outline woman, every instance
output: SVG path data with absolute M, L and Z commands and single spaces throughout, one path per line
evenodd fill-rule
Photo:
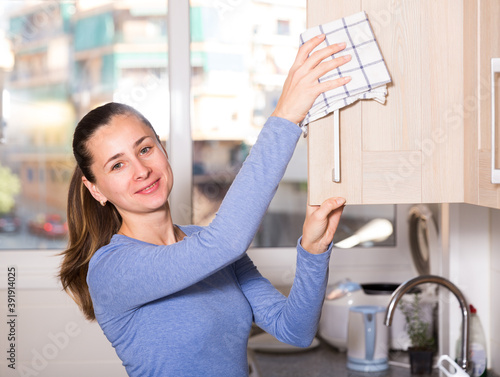
M 176 225 L 172 223 L 168 199 L 174 181 L 167 156 L 149 121 L 129 106 L 111 103 L 93 110 L 82 119 L 75 130 L 73 148 L 77 164 L 70 188 L 67 218 L 70 226 L 70 245 L 65 252 L 60 274 L 63 285 L 79 305 L 88 319 L 96 319 L 131 376 L 247 376 L 246 348 L 252 321 L 281 340 L 299 346 L 308 346 L 315 335 L 326 284 L 331 244 L 345 200 L 332 198 L 319 206 L 308 206 L 302 236 L 298 243 L 297 274 L 289 298 L 284 297 L 261 276 L 246 253 L 288 164 L 301 132 L 298 126 L 318 94 L 349 82 L 349 78 L 318 84 L 318 78 L 349 60 L 341 58 L 322 63 L 323 59 L 343 49 L 345 45 L 330 46 L 312 53 L 325 37 L 320 36 L 306 43 L 300 48 L 286 81 L 276 109 L 264 127 L 211 224 L 206 227 Z

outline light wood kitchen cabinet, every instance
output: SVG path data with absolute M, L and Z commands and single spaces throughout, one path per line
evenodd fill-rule
M 363 100 L 340 110 L 340 183 L 333 182 L 332 171 L 334 164 L 332 114 L 310 124 L 308 139 L 309 202 L 317 205 L 330 196 L 344 196 L 350 204 L 466 202 L 500 208 L 500 185 L 489 184 L 491 175 L 491 84 L 490 63 L 492 57 L 500 57 L 499 28 L 500 4 L 498 0 L 479 1 L 465 0 L 405 0 L 401 1 L 379 0 L 308 0 L 307 17 L 309 27 L 328 22 L 364 10 L 368 17 L 392 78 L 385 106 L 371 100 Z
M 468 1 L 464 0 L 464 14 L 468 14 L 464 38 L 464 43 L 467 47 L 464 54 L 465 70 L 472 73 L 464 76 L 464 85 L 467 95 L 464 100 L 465 116 L 464 120 L 465 134 L 464 148 L 466 157 L 465 164 L 465 201 L 469 203 L 496 208 L 500 208 L 500 184 L 493 184 L 491 180 L 492 172 L 492 153 L 494 153 L 495 164 L 496 168 L 500 168 L 500 155 L 499 151 L 500 141 L 500 82 L 500 73 L 492 74 L 491 58 L 500 58 L 500 1 L 494 0 Z M 492 119 L 492 86 L 496 93 L 493 105 L 495 109 L 496 119 Z M 495 127 L 495 142 L 496 150 L 492 150 L 492 127 Z

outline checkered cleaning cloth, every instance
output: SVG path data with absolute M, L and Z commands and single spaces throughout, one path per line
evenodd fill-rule
M 348 54 L 352 55 L 351 61 L 329 72 L 320 78 L 320 82 L 336 79 L 345 76 L 351 76 L 351 81 L 345 85 L 321 94 L 315 101 L 305 118 L 300 124 L 305 136 L 307 135 L 307 124 L 360 99 L 373 99 L 383 104 L 387 93 L 386 85 L 391 79 L 365 12 L 364 11 L 321 25 L 306 30 L 300 35 L 301 44 L 320 34 L 325 34 L 326 38 L 316 49 L 316 50 L 332 44 L 346 42 L 346 48 L 338 53 L 324 60 L 331 59 Z

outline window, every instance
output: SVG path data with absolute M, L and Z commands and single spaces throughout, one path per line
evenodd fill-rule
M 71 149 L 72 134 L 77 121 L 92 108 L 110 101 L 127 103 L 142 112 L 152 123 L 163 140 L 169 139 L 170 125 L 168 61 L 177 57 L 168 55 L 167 30 L 167 0 L 41 0 L 27 1 L 7 0 L 0 3 L 0 139 L 0 249 L 24 249 L 65 248 L 67 241 L 65 220 L 68 185 L 75 165 Z M 281 1 L 258 0 L 240 1 L 190 0 L 191 127 L 184 128 L 193 142 L 192 186 L 180 188 L 192 192 L 191 223 L 206 225 L 211 221 L 235 176 L 252 147 L 262 126 L 276 105 L 285 79 L 296 53 L 300 34 L 305 28 L 305 0 Z M 301 233 L 307 198 L 307 139 L 301 138 L 285 176 L 253 242 L 253 247 L 293 247 Z M 393 206 L 371 207 L 362 206 L 344 211 L 344 224 L 337 234 L 340 239 L 353 233 L 368 220 L 381 216 L 395 223 Z M 173 171 L 177 176 L 186 172 Z

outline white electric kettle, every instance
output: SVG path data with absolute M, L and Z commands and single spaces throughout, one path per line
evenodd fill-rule
M 381 306 L 363 305 L 350 307 L 349 314 L 347 348 L 347 368 L 351 370 L 366 372 L 376 372 L 388 369 L 389 329 L 384 323 L 385 312 L 385 308 Z
M 387 307 L 389 303 L 391 293 L 400 285 L 392 283 L 369 283 L 360 284 L 346 279 L 329 286 L 325 299 L 319 324 L 319 335 L 324 341 L 333 346 L 342 352 L 347 351 L 347 333 L 349 314 L 349 309 L 354 306 L 367 305 L 371 305 Z M 403 314 L 399 308 L 396 308 L 392 326 L 389 329 L 390 348 L 397 350 L 406 350 L 410 344 L 410 341 L 405 326 L 405 319 Z

